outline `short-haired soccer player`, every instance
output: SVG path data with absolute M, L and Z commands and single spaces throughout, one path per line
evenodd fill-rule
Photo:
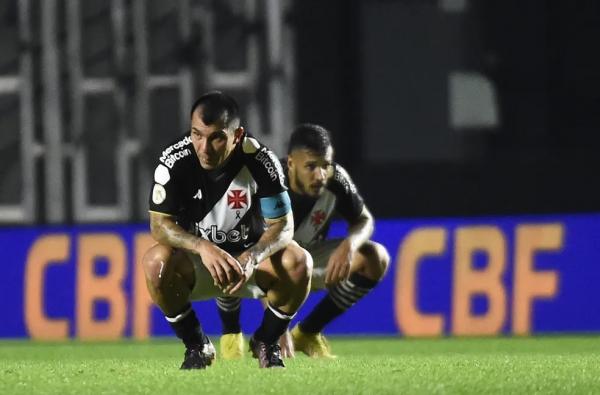
M 246 133 L 240 125 L 238 106 L 233 98 L 220 92 L 210 92 L 200 97 L 192 107 L 190 129 L 163 150 L 155 169 L 150 202 L 150 222 L 152 235 L 157 242 L 144 256 L 143 263 L 148 289 L 154 302 L 160 307 L 175 333 L 187 347 L 181 369 L 201 369 L 211 364 L 215 356 L 215 349 L 203 330 L 190 302 L 229 295 L 237 297 L 263 297 L 268 301 L 262 321 L 250 340 L 250 345 L 262 368 L 284 367 L 278 340 L 287 330 L 288 324 L 305 299 L 309 291 L 312 263 L 309 255 L 293 239 L 293 217 L 280 163 L 270 150 Z
M 342 314 L 372 290 L 386 273 L 390 257 L 382 245 L 370 240 L 374 227 L 374 220 L 352 180 L 344 168 L 333 161 L 333 149 L 329 132 L 321 126 L 313 124 L 302 124 L 295 129 L 290 139 L 287 158 L 282 161 L 287 177 L 295 225 L 294 240 L 309 251 L 313 259 L 312 290 L 326 289 L 327 293 L 314 309 L 291 332 L 294 348 L 312 357 L 334 357 L 322 332 L 327 324 Z M 221 351 L 223 358 L 240 358 L 243 354 L 242 344 L 243 340 L 239 323 L 239 300 L 225 297 L 216 299 L 223 326 L 223 335 L 221 339 Z M 349 225 L 347 238 L 339 239 L 325 239 L 331 219 L 337 212 Z

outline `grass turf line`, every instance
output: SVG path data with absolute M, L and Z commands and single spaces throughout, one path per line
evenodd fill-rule
M 242 361 L 219 361 L 205 371 L 183 371 L 177 370 L 183 358 L 183 347 L 178 342 L 166 340 L 142 342 L 94 343 L 39 343 L 24 341 L 0 341 L 0 394 L 114 394 L 147 393 L 185 394 L 198 393 L 316 394 L 459 393 L 600 393 L 600 337 L 540 337 L 535 338 L 441 339 L 364 338 L 335 338 L 331 340 L 333 351 L 340 357 L 333 361 L 313 360 L 302 356 L 286 361 L 288 368 L 284 370 L 259 370 L 256 361 L 248 356 Z

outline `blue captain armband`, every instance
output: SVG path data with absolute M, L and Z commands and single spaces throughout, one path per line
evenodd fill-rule
M 263 217 L 268 218 L 276 218 L 281 217 L 285 215 L 291 211 L 291 202 L 288 193 L 285 191 L 276 195 L 263 198 L 260 199 L 261 210 Z

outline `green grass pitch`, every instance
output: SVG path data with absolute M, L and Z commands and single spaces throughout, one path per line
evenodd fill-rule
M 156 394 L 356 394 L 375 394 L 520 393 L 531 394 L 600 393 L 600 337 L 583 337 L 502 338 L 470 339 L 336 338 L 331 340 L 333 351 L 340 357 L 333 361 L 313 360 L 301 355 L 288 361 L 286 370 L 259 370 L 256 361 L 248 357 L 239 361 L 217 361 L 212 367 L 202 371 L 178 371 L 183 355 L 183 348 L 178 342 L 169 340 L 154 340 L 147 342 L 89 343 L 39 343 L 24 341 L 0 341 L 0 394 L 126 394 L 133 393 Z

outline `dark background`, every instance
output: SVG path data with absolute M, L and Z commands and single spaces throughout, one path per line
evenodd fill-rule
M 376 218 L 600 212 L 600 189 L 597 180 L 600 115 L 600 1 L 590 0 L 285 0 L 279 2 L 228 0 L 122 2 L 123 40 L 115 40 L 114 2 L 94 1 L 66 2 L 0 0 L 0 78 L 18 74 L 25 55 L 31 56 L 31 104 L 32 136 L 26 138 L 19 95 L 0 93 L 0 152 L 4 163 L 0 171 L 0 223 L 146 222 L 152 168 L 161 149 L 186 129 L 187 104 L 180 94 L 186 86 L 193 97 L 212 89 L 224 89 L 240 102 L 246 129 L 276 142 L 265 141 L 279 156 L 295 122 L 310 122 L 325 125 L 333 134 L 337 160 L 348 169 Z M 493 112 L 495 121 L 467 126 L 456 122 L 456 76 L 470 76 L 482 83 L 463 104 L 471 116 Z M 139 103 L 142 90 L 150 85 L 149 75 L 177 75 L 184 70 L 193 82 L 151 90 L 147 103 Z M 94 94 L 74 101 L 85 78 L 108 78 L 125 98 L 117 103 L 114 91 Z M 220 86 L 210 69 L 233 73 L 252 67 L 254 71 L 249 86 Z M 270 63 L 269 20 L 280 19 L 280 12 L 285 16 L 278 37 L 283 59 Z M 69 44 L 76 26 L 80 26 L 79 60 L 70 63 Z M 19 33 L 21 9 L 30 11 L 28 40 Z M 117 215 L 88 215 L 93 207 L 120 208 Z M 119 149 L 125 139 L 137 144 L 136 152 L 127 158 Z M 190 20 L 183 24 L 180 11 L 185 3 L 190 6 Z M 277 100 L 270 90 L 273 80 L 284 88 Z M 140 38 L 136 15 L 147 25 L 147 34 Z M 141 57 L 136 42 L 147 41 L 147 54 Z M 11 205 L 25 209 L 13 220 L 3 215 L 17 211 Z M 44 58 L 46 48 L 57 57 L 56 65 Z M 45 33 L 46 20 L 55 24 L 54 35 Z M 250 42 L 256 42 L 255 57 L 247 55 Z M 116 42 L 122 42 L 122 58 L 116 56 Z M 79 12 L 68 13 L 68 5 L 79 4 Z M 269 122 L 279 115 L 285 122 L 272 126 Z M 247 3 L 254 7 L 253 18 L 245 13 Z M 75 79 L 75 65 L 81 66 L 81 79 Z M 50 112 L 62 122 L 47 122 Z M 180 27 L 190 28 L 190 34 L 183 37 Z M 76 164 L 76 151 L 85 159 Z M 145 63 L 147 75 L 137 67 Z M 134 5 L 146 5 L 143 13 Z
M 586 212 L 600 210 L 600 191 L 597 180 L 600 121 L 600 52 L 597 47 L 600 36 L 600 3 L 593 1 L 470 1 L 463 12 L 443 12 L 436 1 L 397 0 L 389 1 L 298 0 L 289 18 L 296 28 L 297 71 L 297 121 L 321 123 L 332 131 L 336 150 L 336 159 L 350 171 L 376 217 L 393 217 Z M 461 69 L 482 73 L 493 83 L 497 96 L 499 123 L 494 129 L 458 131 L 448 127 L 448 112 L 445 93 L 447 71 Z

